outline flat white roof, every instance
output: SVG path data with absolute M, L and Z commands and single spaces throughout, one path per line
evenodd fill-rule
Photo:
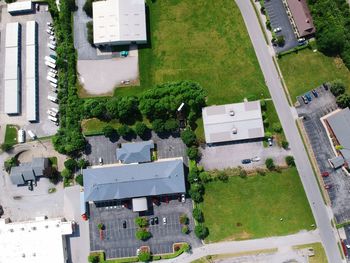
M 19 36 L 19 24 L 18 22 L 15 22 L 11 23 L 7 23 L 6 26 L 6 34 L 5 47 L 14 47 L 18 46 Z
M 146 211 L 148 210 L 147 199 L 146 197 L 142 197 L 140 198 L 133 198 L 132 200 L 133 212 L 137 212 Z
M 36 33 L 37 29 L 36 22 L 34 21 L 27 21 L 26 26 L 26 45 L 35 45 L 36 43 Z
M 72 222 L 62 222 L 62 219 L 55 219 L 45 220 L 38 217 L 38 221 L 19 222 L 9 223 L 4 219 L 0 219 L 0 245 L 1 249 L 0 258 L 0 263 L 49 263 L 59 263 L 66 262 L 65 257 L 65 243 L 62 237 L 72 233 Z
M 37 100 L 36 83 L 35 79 L 26 79 L 26 116 L 28 121 L 36 121 L 37 119 Z
M 19 1 L 21 2 L 17 2 L 11 3 L 7 5 L 7 9 L 9 13 L 16 12 L 25 12 L 33 10 L 32 1 Z
M 247 102 L 215 106 L 206 107 L 202 109 L 202 113 L 205 135 L 206 143 L 214 143 L 259 138 L 264 137 L 264 129 L 261 112 L 260 101 L 253 101 L 251 102 Z
M 12 80 L 5 80 L 4 91 L 4 110 L 6 114 L 18 114 L 19 112 L 19 99 L 18 86 L 18 82 L 17 78 Z
M 5 62 L 4 79 L 6 80 L 13 79 L 17 79 L 18 77 L 18 47 L 10 47 L 5 49 Z
M 138 42 L 147 42 L 146 25 L 145 4 L 144 0 L 108 0 L 104 1 L 99 1 L 93 2 L 93 20 L 94 44 L 104 44 L 120 42 L 129 42 L 133 41 Z
M 25 74 L 26 79 L 30 78 L 35 78 L 36 74 L 36 47 L 33 45 L 27 45 L 26 48 L 26 70 Z

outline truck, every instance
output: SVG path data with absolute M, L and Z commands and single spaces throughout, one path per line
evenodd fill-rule
M 56 64 L 56 60 L 49 56 L 45 56 L 45 61 L 48 61 L 52 63 Z
M 51 68 L 56 69 L 56 64 L 53 63 L 48 61 L 45 61 L 45 65 L 46 65 Z
M 49 100 L 55 103 L 59 102 L 58 101 L 57 96 L 53 95 L 48 95 L 47 99 L 48 97 L 48 101 Z
M 57 84 L 58 80 L 57 82 L 57 79 L 50 76 L 47 76 L 47 80 L 48 80 L 53 83 L 56 84 Z

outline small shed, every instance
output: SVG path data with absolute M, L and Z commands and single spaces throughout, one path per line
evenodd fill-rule
M 146 197 L 142 197 L 140 198 L 133 198 L 132 200 L 132 204 L 133 210 L 134 212 L 138 212 L 147 211 L 148 210 L 147 199 Z

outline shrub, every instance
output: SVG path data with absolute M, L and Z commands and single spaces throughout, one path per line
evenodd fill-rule
M 69 170 L 70 171 L 74 171 L 76 169 L 77 165 L 77 164 L 76 160 L 69 158 L 71 159 L 67 159 L 64 163 L 65 168 Z
M 190 160 L 198 160 L 200 156 L 199 152 L 197 147 L 191 147 L 187 149 L 187 154 Z
M 189 192 L 190 195 L 192 199 L 195 203 L 199 203 L 203 201 L 203 198 L 201 193 L 195 191 L 190 189 Z
M 195 220 L 196 220 L 201 223 L 202 222 L 204 221 L 204 217 L 202 211 L 197 207 L 195 207 L 192 212 L 192 214 Z
M 93 0 L 86 0 L 85 5 L 84 3 L 83 9 L 88 16 L 92 18 L 93 16 L 92 8 L 92 4 Z
M 195 133 L 190 129 L 188 128 L 184 130 L 181 134 L 181 138 L 185 145 L 189 147 L 190 147 L 196 144 L 196 137 Z
M 272 137 L 272 133 L 270 132 L 265 132 L 265 139 L 270 138 Z
M 282 45 L 283 47 L 285 43 L 285 39 L 283 35 L 279 35 L 281 36 L 277 36 L 276 43 L 277 41 L 277 45 L 281 47 Z
M 135 218 L 135 224 L 140 227 L 142 228 L 143 227 L 147 227 L 148 225 L 148 221 L 146 217 L 139 217 Z
M 144 135 L 148 132 L 148 128 L 147 125 L 142 122 L 137 122 L 135 126 L 135 131 L 138 136 L 142 138 L 142 137 L 146 136 Z
M 209 173 L 204 171 L 200 173 L 199 176 L 200 180 L 204 183 L 210 182 L 212 178 L 211 177 Z
M 64 168 L 61 173 L 61 175 L 64 179 L 68 180 L 66 179 L 70 179 L 72 178 L 72 174 L 71 170 L 70 170 L 66 168 Z
M 91 263 L 99 263 L 100 262 L 99 257 L 98 255 L 89 255 L 88 258 L 88 262 Z
M 265 164 L 267 168 L 267 169 L 271 170 L 275 169 L 275 167 L 274 162 L 272 158 L 267 158 L 265 162 Z
M 345 108 L 350 106 L 350 96 L 347 94 L 342 94 L 338 96 L 336 100 L 337 105 L 341 108 Z
M 185 225 L 189 224 L 189 219 L 186 214 L 182 214 L 179 219 L 180 223 Z
M 191 171 L 189 173 L 187 178 L 189 183 L 191 183 L 191 184 L 198 181 L 200 178 L 199 179 L 199 174 L 197 169 L 191 169 Z
M 283 140 L 281 144 L 282 146 L 282 148 L 287 149 L 289 148 L 289 143 L 287 141 Z
M 151 237 L 151 233 L 147 231 L 144 229 L 140 229 L 136 231 L 135 236 L 138 240 L 146 241 L 147 240 Z
M 88 166 L 89 166 L 89 161 L 85 159 L 79 159 L 77 163 L 77 164 L 79 168 L 84 169 Z
M 256 171 L 259 175 L 264 176 L 266 175 L 266 173 L 264 169 L 258 168 L 257 167 Z
M 124 137 L 124 138 L 129 136 L 133 134 L 133 130 L 127 125 L 125 124 L 121 126 L 120 126 L 117 131 L 120 136 Z
M 264 111 L 267 109 L 267 105 L 265 100 L 260 100 L 261 110 Z
M 199 224 L 195 226 L 195 230 L 194 231 L 196 236 L 200 239 L 204 239 L 208 236 L 209 232 L 208 228 L 201 224 Z
M 181 232 L 184 234 L 188 234 L 189 233 L 189 229 L 187 225 L 183 225 L 185 226 L 182 226 Z
M 111 126 L 109 125 L 107 125 L 103 127 L 102 131 L 105 137 L 110 138 L 115 137 L 117 133 L 115 129 Z
M 228 180 L 228 176 L 224 171 L 220 171 L 218 175 L 218 179 L 223 182 L 227 182 Z
M 76 183 L 77 183 L 82 186 L 83 186 L 83 176 L 84 175 L 80 174 L 76 176 L 75 179 Z
M 345 85 L 342 80 L 338 79 L 335 80 L 331 82 L 330 83 L 331 87 L 330 90 L 335 97 L 337 97 L 342 94 L 344 94 L 346 88 Z
M 146 262 L 147 262 L 151 261 L 151 257 L 152 258 L 150 253 L 148 252 L 142 251 L 144 252 L 140 252 L 138 256 L 139 261 Z
M 10 158 L 4 162 L 4 167 L 7 172 L 10 172 L 11 168 L 16 166 L 18 165 L 18 161 L 17 158 L 13 157 Z
M 90 21 L 86 23 L 87 33 L 87 40 L 91 46 L 94 46 L 93 33 L 93 23 L 94 22 Z M 88 3 L 89 0 L 87 0 Z
M 13 145 L 8 143 L 4 143 L 2 144 L 1 145 L 1 150 L 5 152 L 6 152 L 10 151 L 13 147 Z
M 242 169 L 239 169 L 239 176 L 244 179 L 245 178 L 247 177 L 247 173 L 244 169 L 240 168 Z
M 173 132 L 177 131 L 177 130 L 179 126 L 177 120 L 173 119 L 169 119 L 165 121 L 164 126 L 165 131 L 169 132 Z
M 288 166 L 292 167 L 296 165 L 295 164 L 294 157 L 292 156 L 286 156 L 285 160 Z
M 282 127 L 280 123 L 273 123 L 273 127 L 272 127 L 274 131 L 274 132 L 279 133 L 283 132 L 282 131 Z

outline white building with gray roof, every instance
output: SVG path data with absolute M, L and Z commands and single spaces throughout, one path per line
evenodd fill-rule
M 135 163 L 150 162 L 151 160 L 151 150 L 154 149 L 154 144 L 152 140 L 147 141 L 126 143 L 121 144 L 121 148 L 117 148 L 116 152 L 117 156 L 117 160 L 125 164 Z
M 29 182 L 27 181 L 36 181 L 37 177 L 44 176 L 46 168 L 48 168 L 49 164 L 49 160 L 47 158 L 43 158 L 39 157 L 40 158 L 33 158 L 32 162 L 28 163 L 23 163 L 18 166 L 14 167 L 11 168 L 10 175 L 11 182 L 16 185 L 23 185 L 27 183 Z
M 255 139 L 264 137 L 264 129 L 261 110 L 260 101 L 250 101 L 252 102 L 247 102 L 206 107 L 202 109 L 202 113 L 206 143 L 211 144 L 232 141 Z

